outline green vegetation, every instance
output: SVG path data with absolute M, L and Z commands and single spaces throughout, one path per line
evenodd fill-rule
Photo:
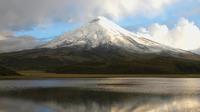
M 0 66 L 0 76 L 19 76 L 19 74 L 14 71 L 11 70 L 4 67 Z
M 128 77 L 157 77 L 174 78 L 199 78 L 200 76 L 200 75 L 194 74 L 183 74 L 185 75 L 181 74 L 108 74 L 110 75 L 106 74 L 61 74 L 53 73 L 49 73 L 42 71 L 19 71 L 19 73 L 23 76 L 21 77 L 12 77 L 17 79 L 20 78 L 26 78 L 24 79 L 31 78 L 113 78 L 117 77 L 115 78 Z M 9 76 L 8 78 L 10 78 Z
M 91 74 L 92 76 L 95 74 L 116 74 L 114 75 L 121 74 L 149 74 L 150 76 L 156 74 L 160 75 L 161 74 L 165 75 L 166 74 L 200 74 L 200 60 L 194 59 L 178 58 L 167 55 L 153 54 L 136 54 L 124 51 L 125 50 L 117 50 L 113 49 L 107 51 L 100 49 L 88 50 L 84 51 L 70 48 L 63 48 L 61 49 L 38 49 L 18 52 L 12 53 L 0 54 L 0 63 L 5 66 L 17 71 L 41 71 L 51 74 L 50 77 L 54 74 Z M 42 74 L 37 72 L 38 76 Z
M 3 96 L 8 97 L 17 98 L 34 101 L 40 102 L 44 102 L 53 101 L 61 103 L 67 103 L 74 104 L 72 103 L 78 104 L 76 103 L 95 101 L 103 104 L 108 103 L 111 101 L 117 101 L 121 99 L 129 98 L 131 94 L 132 95 L 135 96 L 140 94 L 122 93 L 111 92 L 97 91 L 89 90 L 85 89 L 71 88 L 59 87 L 61 88 L 41 88 L 25 89 L 21 89 L 6 91 L 0 91 L 1 98 Z

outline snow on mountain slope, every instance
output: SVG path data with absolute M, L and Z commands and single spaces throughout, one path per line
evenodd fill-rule
M 145 53 L 158 53 L 163 51 L 174 52 L 172 53 L 177 52 L 186 53 L 186 51 L 171 48 L 152 41 L 145 38 L 140 35 L 135 34 L 126 30 L 122 28 L 116 24 L 110 21 L 104 17 L 98 17 L 80 28 L 72 32 L 68 32 L 61 36 L 51 41 L 43 46 L 41 47 L 44 48 L 52 48 L 69 47 L 73 47 L 75 46 L 81 48 L 85 48 L 90 49 L 98 47 L 102 45 L 108 45 L 123 48 L 132 52 Z
M 192 50 L 191 52 L 195 53 L 200 55 L 200 48 L 198 49 Z

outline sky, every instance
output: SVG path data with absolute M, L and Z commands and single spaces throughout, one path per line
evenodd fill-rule
M 99 16 L 103 16 L 115 22 L 126 29 L 137 33 L 141 33 L 145 35 L 152 40 L 169 46 L 186 50 L 192 50 L 200 49 L 200 0 L 1 0 L 0 4 L 0 52 L 7 52 L 15 50 L 30 49 L 38 45 L 51 40 L 64 33 L 64 32 L 71 31 L 77 28 L 91 20 Z

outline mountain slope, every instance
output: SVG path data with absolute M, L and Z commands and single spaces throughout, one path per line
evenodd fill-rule
M 54 73 L 73 73 L 78 74 L 76 73 L 87 74 L 139 74 L 137 73 L 146 74 L 170 74 L 179 73 L 183 74 L 192 73 L 200 73 L 200 61 L 188 59 L 178 58 L 170 56 L 150 54 L 140 54 L 132 53 L 124 51 L 122 52 L 115 48 L 106 50 L 101 48 L 96 48 L 89 50 L 83 50 L 71 48 L 65 48 L 49 49 L 37 49 L 25 51 L 4 54 L 0 54 L 0 63 L 11 68 L 15 70 L 36 70 L 49 72 Z
M 64 35 L 50 42 L 43 46 L 41 47 L 46 48 L 50 48 L 71 47 L 76 47 L 84 49 L 90 49 L 98 47 L 103 45 L 112 46 L 123 48 L 131 52 L 144 53 L 159 53 L 163 51 L 172 52 L 173 55 L 175 53 L 173 52 L 183 53 L 187 53 L 186 51 L 171 48 L 160 44 L 139 36 L 122 28 L 119 26 L 103 17 L 97 17 L 99 18 L 93 20 L 87 24 L 80 28 L 72 32 L 65 33 Z
M 0 63 L 16 70 L 41 70 L 49 72 L 62 73 L 108 73 L 121 74 L 126 73 L 130 74 L 135 73 L 200 73 L 200 56 L 183 50 L 171 48 L 167 46 L 157 43 L 135 34 L 128 31 L 115 24 L 103 17 L 98 17 L 80 28 L 72 32 L 68 32 L 61 36 L 36 49 L 17 52 L 11 53 L 0 54 Z
M 18 76 L 19 74 L 11 70 L 4 67 L 0 66 L 0 76 Z
M 195 53 L 200 55 L 200 47 L 199 49 L 193 50 L 191 52 Z

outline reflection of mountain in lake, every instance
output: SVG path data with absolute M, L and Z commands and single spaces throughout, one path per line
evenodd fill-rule
M 0 81 L 0 112 L 66 112 L 199 112 L 200 106 L 200 94 L 199 96 L 200 88 L 200 79 L 186 78 L 173 79 L 167 78 L 117 78 L 101 79 L 91 78 L 85 79 L 68 79 L 34 80 L 4 80 Z
M 16 111 L 21 112 L 27 112 L 25 111 L 34 112 L 42 112 L 46 111 L 51 112 L 199 112 L 200 106 L 200 96 L 196 95 L 183 95 L 179 96 L 167 94 L 163 95 L 155 94 L 149 94 L 121 93 L 107 92 L 97 91 L 93 91 L 80 89 L 59 88 L 61 89 L 55 88 L 50 89 L 33 89 L 13 91 L 7 92 L 3 92 L 6 94 L 1 93 L 0 104 L 1 106 L 0 111 L 12 112 Z M 6 98 L 2 98 L 3 95 Z

